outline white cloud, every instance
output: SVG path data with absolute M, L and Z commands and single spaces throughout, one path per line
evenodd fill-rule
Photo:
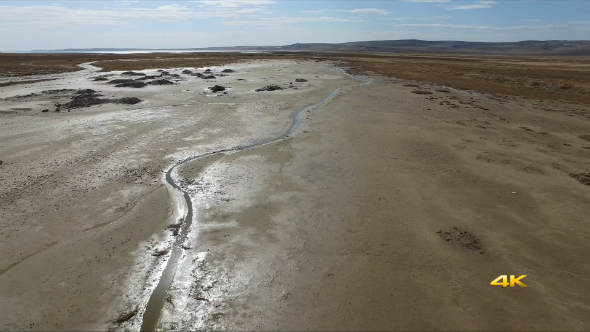
M 448 2 L 451 0 L 404 0 L 402 1 L 409 2 L 414 2 L 431 3 L 439 3 Z
M 131 20 L 137 19 L 163 21 L 174 21 L 190 19 L 225 18 L 236 18 L 255 13 L 264 12 L 263 8 L 244 8 L 228 10 L 207 10 L 193 11 L 184 6 L 173 4 L 152 8 L 132 8 L 96 10 L 69 8 L 62 6 L 0 6 L 0 19 L 5 27 L 9 25 L 24 26 L 29 28 L 82 27 L 101 25 L 122 25 L 129 24 Z
M 268 0 L 198 0 L 193 2 L 200 3 L 204 5 L 227 8 L 234 8 L 248 6 L 263 6 L 277 3 L 276 1 Z
M 382 16 L 391 14 L 391 12 L 383 9 L 369 8 L 358 8 L 360 9 L 342 10 L 310 10 L 302 11 L 303 13 L 312 14 L 320 14 L 328 12 L 342 12 L 358 14 L 373 15 L 380 15 Z
M 478 1 L 477 3 L 473 4 L 452 5 L 447 7 L 447 10 L 465 10 L 480 9 L 484 9 L 491 8 L 498 3 L 495 1 Z
M 348 10 L 347 12 L 359 14 L 363 14 L 380 15 L 388 15 L 392 13 L 388 11 L 383 9 L 367 8 L 365 9 L 358 9 Z
M 276 25 L 293 24 L 307 22 L 349 22 L 354 23 L 363 22 L 362 20 L 331 17 L 285 17 L 283 18 L 270 19 L 250 20 L 246 20 L 226 21 L 221 23 L 228 25 Z
M 424 21 L 429 20 L 427 21 L 434 20 L 445 20 L 453 18 L 449 16 L 434 16 L 432 17 L 397 17 L 391 18 L 392 20 L 397 21 L 413 20 Z

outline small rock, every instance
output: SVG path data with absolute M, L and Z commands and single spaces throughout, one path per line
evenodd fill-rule
M 215 93 L 216 92 L 225 91 L 226 89 L 226 87 L 218 85 L 216 85 L 212 87 L 209 87 L 210 90 Z
M 255 90 L 256 92 L 267 91 L 283 90 L 283 88 L 275 84 L 271 84 L 271 85 L 266 86 L 262 88 L 257 89 Z

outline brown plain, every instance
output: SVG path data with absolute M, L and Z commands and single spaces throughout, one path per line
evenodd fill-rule
M 348 53 L 238 53 L 132 54 L 125 55 L 67 54 L 0 54 L 0 76 L 15 76 L 47 74 L 79 70 L 78 63 L 93 62 L 105 71 L 122 70 L 138 70 L 154 68 L 193 67 L 215 66 L 233 62 L 269 59 L 333 60 L 351 68 L 351 72 L 357 74 L 369 72 L 389 77 L 440 84 L 458 89 L 517 96 L 534 99 L 562 100 L 571 102 L 590 103 L 590 58 L 585 56 L 575 57 L 561 57 L 457 55 L 419 55 Z

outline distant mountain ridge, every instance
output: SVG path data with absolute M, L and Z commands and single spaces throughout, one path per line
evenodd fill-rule
M 159 51 L 212 51 L 216 50 L 223 51 L 303 51 L 326 52 L 377 52 L 400 53 L 450 53 L 477 54 L 502 54 L 525 55 L 555 55 L 590 56 L 590 41 L 586 40 L 575 41 L 561 40 L 538 41 L 534 40 L 515 42 L 476 42 L 454 41 L 431 41 L 410 39 L 408 40 L 394 40 L 364 41 L 341 43 L 299 43 L 282 46 L 246 46 L 170 49 L 119 48 L 70 49 L 47 51 L 36 50 L 31 52 L 57 52 L 61 53 L 74 52 L 84 52 Z

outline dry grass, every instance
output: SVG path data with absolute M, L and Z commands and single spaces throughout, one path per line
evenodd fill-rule
M 76 64 L 93 61 L 105 71 L 120 70 L 138 70 L 154 68 L 193 67 L 219 66 L 228 63 L 264 59 L 305 59 L 318 61 L 331 60 L 349 67 L 352 73 L 371 72 L 385 76 L 444 85 L 459 89 L 525 97 L 525 98 L 559 100 L 590 104 L 590 57 L 551 57 L 515 56 L 427 55 L 373 54 L 365 53 L 260 53 L 254 54 L 232 53 L 201 53 L 155 54 L 130 54 L 126 55 L 100 54 L 0 54 L 0 76 L 17 76 L 54 73 L 79 70 Z
M 517 57 L 453 55 L 440 56 L 432 55 L 381 55 L 351 54 L 336 56 L 352 67 L 351 72 L 360 73 L 368 71 L 386 76 L 417 81 L 430 82 L 465 90 L 471 90 L 538 99 L 562 100 L 590 104 L 590 57 Z

